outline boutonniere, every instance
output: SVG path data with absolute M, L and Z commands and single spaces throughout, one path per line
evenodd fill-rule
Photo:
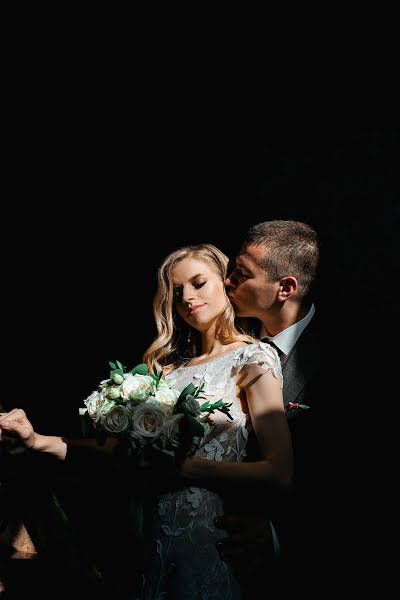
M 302 409 L 309 409 L 311 408 L 307 405 L 298 403 L 290 402 L 289 401 L 287 408 L 287 410 Z

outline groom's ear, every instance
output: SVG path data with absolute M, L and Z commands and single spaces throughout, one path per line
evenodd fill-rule
M 280 279 L 279 286 L 277 296 L 278 300 L 285 301 L 293 297 L 296 293 L 298 289 L 298 282 L 296 278 L 292 276 L 287 276 Z

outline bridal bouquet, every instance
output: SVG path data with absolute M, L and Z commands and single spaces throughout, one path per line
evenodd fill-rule
M 162 371 L 150 374 L 145 364 L 139 364 L 128 372 L 120 362 L 108 362 L 111 369 L 109 378 L 100 382 L 98 389 L 94 391 L 84 400 L 85 408 L 79 409 L 80 415 L 85 418 L 89 417 L 96 430 L 102 432 L 116 434 L 126 446 L 129 456 L 143 457 L 147 450 L 157 450 L 174 457 L 178 456 L 182 458 L 195 451 L 204 437 L 210 433 L 211 428 L 207 417 L 218 409 L 232 419 L 229 410 L 231 405 L 220 400 L 211 404 L 207 399 L 202 405 L 199 401 L 203 399 L 204 385 L 196 387 L 191 383 L 181 392 L 175 389 L 172 383 L 162 379 Z

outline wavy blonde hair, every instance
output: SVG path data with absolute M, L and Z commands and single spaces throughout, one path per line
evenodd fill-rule
M 192 258 L 203 262 L 220 277 L 223 284 L 227 276 L 228 258 L 221 250 L 211 244 L 187 245 L 169 254 L 162 263 L 158 271 L 158 288 L 153 301 L 153 310 L 158 334 L 143 356 L 143 360 L 151 373 L 154 369 L 160 370 L 167 366 L 174 367 L 188 360 L 201 350 L 200 341 L 200 334 L 186 323 L 175 310 L 174 303 L 174 293 L 171 275 L 172 269 L 183 259 Z M 235 325 L 235 315 L 234 310 L 223 286 L 226 301 L 224 310 L 220 316 L 217 326 L 217 335 L 220 342 L 225 345 L 234 342 L 243 341 L 251 344 L 255 339 L 249 335 L 240 332 Z

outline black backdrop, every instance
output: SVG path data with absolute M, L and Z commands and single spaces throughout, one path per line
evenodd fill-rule
M 322 262 L 319 303 L 340 327 L 351 327 L 355 338 L 367 329 L 383 330 L 395 301 L 395 293 L 381 295 L 388 266 L 394 252 L 400 213 L 398 178 L 399 122 L 387 117 L 343 111 L 333 117 L 276 116 L 269 121 L 240 128 L 190 122 L 187 129 L 181 121 L 178 134 L 174 122 L 144 121 L 137 128 L 127 125 L 126 134 L 122 118 L 101 123 L 81 114 L 76 122 L 68 113 L 55 132 L 49 127 L 31 126 L 37 142 L 27 147 L 28 167 L 24 174 L 24 203 L 11 202 L 4 228 L 12 234 L 5 246 L 4 296 L 8 307 L 4 310 L 6 369 L 4 402 L 8 407 L 23 406 L 43 433 L 74 433 L 79 431 L 78 408 L 108 370 L 108 360 L 117 358 L 129 367 L 141 361 L 142 352 L 154 337 L 151 302 L 155 290 L 157 266 L 166 254 L 183 244 L 207 241 L 215 244 L 233 257 L 243 234 L 254 223 L 275 218 L 302 220 L 316 227 L 322 241 Z

